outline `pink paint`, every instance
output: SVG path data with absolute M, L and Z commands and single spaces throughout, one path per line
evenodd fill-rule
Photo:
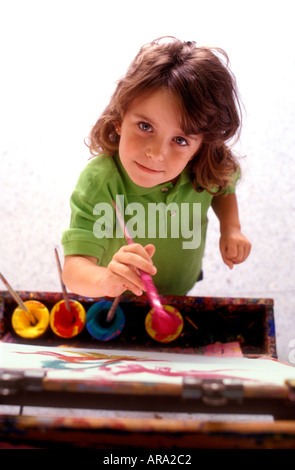
M 145 322 L 145 327 L 147 332 L 151 338 L 159 342 L 168 343 L 177 339 L 181 333 L 183 328 L 183 318 L 179 312 L 176 308 L 169 305 L 163 305 L 165 312 L 169 315 L 171 320 L 173 319 L 174 327 L 171 334 L 166 334 L 160 331 L 159 324 L 159 315 L 155 314 L 154 308 L 150 310 L 146 317 Z
M 208 371 L 200 371 L 196 370 L 184 371 L 173 371 L 168 367 L 153 368 L 149 368 L 139 364 L 129 364 L 121 367 L 121 368 L 118 372 L 111 371 L 112 375 L 116 376 L 124 374 L 152 374 L 167 377 L 198 377 L 204 379 L 210 379 L 225 378 L 236 379 L 237 377 L 231 374 L 233 369 L 214 370 Z M 254 379 L 242 378 L 242 380 L 249 380 L 253 381 Z M 257 382 L 259 380 L 255 380 Z
M 141 271 L 140 274 L 142 280 L 145 286 L 148 298 L 150 303 L 154 310 L 152 322 L 152 328 L 156 331 L 166 336 L 174 334 L 176 332 L 181 321 L 176 315 L 165 311 L 162 305 L 156 289 L 153 283 L 151 276 L 146 273 Z
M 180 317 L 176 314 L 172 312 L 165 312 L 165 317 L 157 311 L 157 315 L 153 314 L 152 317 L 152 321 L 151 325 L 153 330 L 157 332 L 155 338 L 156 340 L 161 342 L 164 338 L 169 335 L 173 335 L 178 329 L 183 322 Z M 165 325 L 165 328 L 162 326 Z

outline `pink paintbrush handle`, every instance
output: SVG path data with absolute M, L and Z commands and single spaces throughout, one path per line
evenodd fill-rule
M 145 286 L 147 294 L 151 304 L 157 312 L 167 315 L 164 310 L 162 306 L 156 289 L 150 275 L 140 270 L 139 273 L 142 280 Z M 131 236 L 125 224 L 122 214 L 117 206 L 113 200 L 112 202 L 115 209 L 116 215 L 119 222 L 124 233 L 125 238 L 128 244 L 135 243 Z
M 155 310 L 156 311 L 162 314 L 167 315 L 164 310 L 163 308 L 156 289 L 150 275 L 142 271 L 140 271 L 140 276 L 145 286 L 146 292 L 150 302 L 152 306 Z

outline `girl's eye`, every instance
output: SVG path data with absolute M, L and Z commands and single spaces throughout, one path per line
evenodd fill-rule
M 188 143 L 184 138 L 180 137 L 177 137 L 174 139 L 177 144 L 181 146 L 185 146 L 189 144 Z
M 141 130 L 145 132 L 151 132 L 152 130 L 152 126 L 148 123 L 144 122 L 140 122 L 138 125 Z

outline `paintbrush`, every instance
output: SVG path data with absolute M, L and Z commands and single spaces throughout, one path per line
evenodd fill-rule
M 121 298 L 121 296 L 117 296 L 114 301 L 109 311 L 108 312 L 106 319 L 107 323 L 109 323 L 113 320 L 117 306 L 118 306 Z
M 62 270 L 60 261 L 57 249 L 55 247 L 55 255 L 57 266 L 58 272 L 62 290 L 63 297 L 65 304 L 67 312 L 69 312 L 69 314 L 67 317 L 68 322 L 71 323 L 73 322 L 74 318 L 74 317 L 71 313 L 70 315 L 71 309 L 70 303 L 66 288 L 63 282 L 62 277 Z
M 0 272 L 0 277 L 5 286 L 18 305 L 26 314 L 31 324 L 34 325 L 36 324 L 36 319 L 14 289 L 13 289 L 3 275 Z
M 155 287 L 151 276 L 147 273 L 139 270 L 139 274 L 144 284 L 149 301 L 155 312 L 157 321 L 156 322 L 158 331 L 165 334 L 170 334 L 175 331 L 175 322 L 171 316 L 165 311 L 162 305 L 157 291 Z M 119 209 L 114 201 L 112 201 L 115 210 L 116 216 L 120 224 L 124 234 L 126 240 L 128 244 L 133 244 L 134 242 L 126 226 L 122 215 Z

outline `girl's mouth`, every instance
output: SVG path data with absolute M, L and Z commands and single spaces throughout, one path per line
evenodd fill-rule
M 137 162 L 135 162 L 139 169 L 148 173 L 153 174 L 163 173 L 164 170 L 158 170 L 147 167 Z

